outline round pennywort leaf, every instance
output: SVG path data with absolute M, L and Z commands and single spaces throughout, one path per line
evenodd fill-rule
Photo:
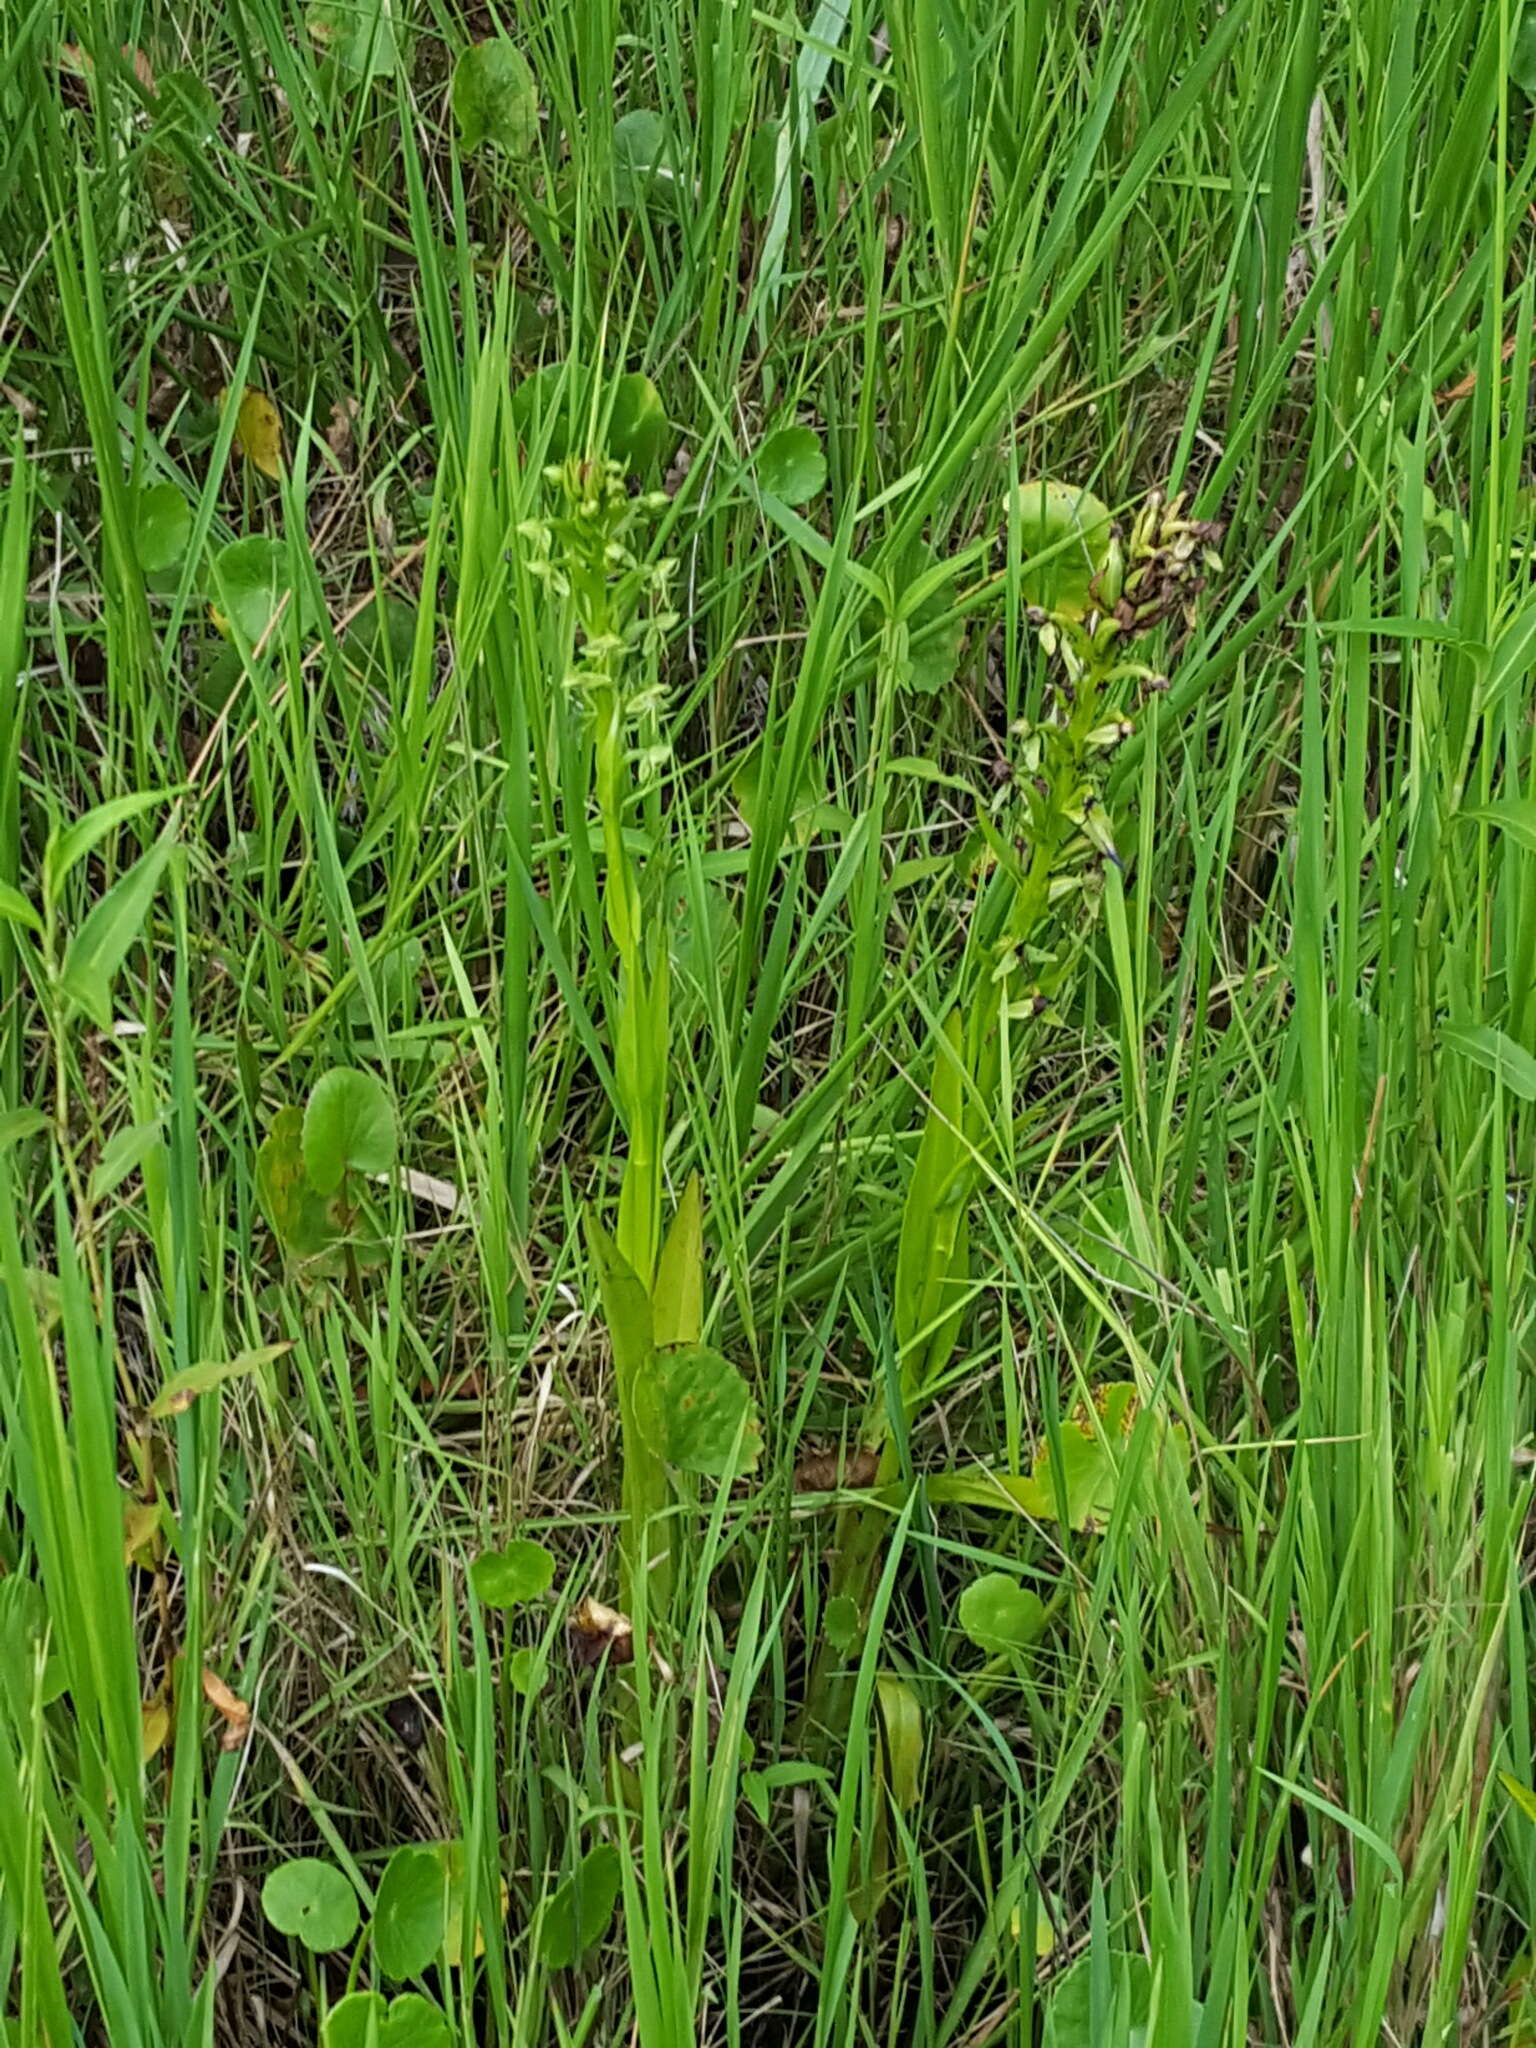
M 377 1895 L 373 1925 L 374 1951 L 383 1974 L 397 1981 L 420 1975 L 437 1956 L 443 1945 L 447 1912 L 447 1875 L 436 1847 L 410 1844 L 395 1851 L 387 1865 Z
M 304 1165 L 310 1185 L 322 1195 L 335 1194 L 348 1170 L 368 1174 L 387 1173 L 395 1161 L 396 1137 L 394 1110 L 388 1093 L 377 1077 L 357 1069 L 337 1068 L 324 1075 L 312 1090 L 304 1114 L 302 1136 Z
M 790 506 L 802 505 L 820 493 L 826 483 L 827 465 L 819 436 L 808 426 L 794 425 L 780 428 L 769 434 L 759 448 L 756 467 L 757 478 L 763 490 Z
M 483 1604 L 495 1608 L 509 1608 L 525 1604 L 539 1597 L 548 1590 L 554 1575 L 554 1558 L 544 1546 L 532 1540 L 517 1539 L 498 1551 L 487 1552 L 476 1558 L 470 1568 L 470 1578 L 476 1594 Z
M 761 1451 L 761 1425 L 756 1404 L 739 1370 L 720 1353 L 705 1345 L 663 1347 L 652 1354 L 637 1378 L 635 1405 L 640 1428 L 654 1452 L 679 1470 L 717 1479 L 738 1477 L 752 1469 Z
M 150 575 L 167 571 L 183 558 L 191 532 L 192 520 L 190 507 L 180 489 L 173 483 L 163 482 L 143 489 L 138 495 L 135 522 L 135 541 L 141 567 Z
M 326 1953 L 346 1946 L 355 1936 L 361 1915 L 356 1891 L 344 1874 L 331 1863 L 315 1858 L 300 1858 L 281 1864 L 266 1877 L 262 1893 L 263 1912 L 276 1930 L 299 1940 L 314 1953 Z
M 569 1878 L 563 1882 L 549 1902 L 539 1931 L 539 1953 L 546 1967 L 558 1969 L 573 1967 L 604 1933 L 612 1917 L 621 1884 L 621 1870 L 617 1850 L 604 1843 L 589 1851 Z
M 1014 510 L 1023 565 L 1021 588 L 1025 602 L 1069 620 L 1081 620 L 1092 604 L 1092 583 L 1105 564 L 1113 529 L 1109 509 L 1090 493 L 1044 478 L 1018 485 L 1014 497 Z
M 510 155 L 526 155 L 537 142 L 539 117 L 537 85 L 531 68 L 521 50 L 508 38 L 499 36 L 470 46 L 460 55 L 453 74 L 452 101 L 463 147 L 468 151 L 490 144 Z
M 977 1646 L 992 1655 L 1024 1652 L 1038 1640 L 1045 1626 L 1045 1609 L 1039 1597 L 1006 1572 L 991 1572 L 976 1579 L 962 1592 L 957 1613 L 962 1630 Z
M 652 468 L 663 455 L 668 435 L 667 417 L 657 388 L 648 376 L 637 372 L 624 375 L 616 383 L 606 438 L 610 455 L 628 471 L 639 473 Z

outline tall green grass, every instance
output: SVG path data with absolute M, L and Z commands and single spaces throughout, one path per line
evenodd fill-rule
M 401 1842 L 462 1839 L 485 1953 L 428 1979 L 462 2043 L 987 2043 L 1314 2044 L 1527 2040 L 1536 1832 L 1516 1793 L 1536 1780 L 1527 1667 L 1536 816 L 1531 807 L 1531 120 L 1513 0 L 1077 4 L 527 5 L 504 19 L 539 79 L 542 135 L 527 160 L 458 152 L 448 82 L 486 16 L 415 6 L 366 85 L 270 0 L 212 9 L 22 1 L 0 53 L 0 883 L 39 905 L 48 834 L 105 802 L 154 793 L 62 881 L 63 939 L 173 821 L 176 849 L 114 983 L 114 1031 L 59 1008 L 28 924 L 0 919 L 0 2033 L 20 2043 L 312 2042 L 348 1962 L 313 1963 L 262 1920 L 261 1881 L 288 1854 L 328 1856 L 371 1898 Z M 940 1024 L 967 965 L 970 822 L 1049 679 L 1000 530 L 1011 484 L 1048 473 L 1127 508 L 1167 484 L 1228 525 L 1220 585 L 1153 649 L 1171 679 L 1116 759 L 1103 917 L 1059 1016 L 1008 1045 L 1005 1102 L 971 1217 L 973 1297 L 956 1352 L 884 1495 L 871 1620 L 847 1656 L 847 1733 L 817 1748 L 801 1715 L 840 1508 L 795 1488 L 806 1454 L 852 1445 L 874 1389 L 896 1383 L 896 1246 Z M 548 510 L 542 466 L 584 404 L 575 374 L 527 421 L 512 393 L 541 362 L 652 377 L 683 449 L 652 551 L 678 561 L 660 782 L 629 827 L 673 852 L 645 907 L 672 944 L 668 1188 L 701 1176 L 708 1242 L 706 1334 L 752 1377 L 766 1450 L 748 1483 L 675 1505 L 682 1567 L 656 1657 L 592 1677 L 565 1654 L 568 1611 L 620 1586 L 618 1415 L 582 1214 L 612 1214 L 625 1157 L 590 750 L 518 527 Z M 275 1113 L 337 1063 L 377 1071 L 398 1103 L 404 1164 L 455 1191 L 373 1190 L 385 1255 L 357 1304 L 286 1263 L 263 1218 L 254 1161 Z M 946 1503 L 935 1477 L 962 1463 L 1024 1471 L 1082 1394 L 1129 1379 L 1142 1399 L 1113 1512 L 1085 1533 Z M 281 538 L 297 600 L 261 655 L 228 651 L 207 620 L 209 551 L 253 532 Z M 598 1840 L 623 1845 L 620 1910 L 578 1971 L 547 1969 L 539 1935 L 558 1888 Z M 997 1568 L 1042 1595 L 1051 1623 L 1028 1659 L 987 1659 L 957 1626 L 959 1593 Z M 518 1534 L 556 1551 L 557 1596 L 512 1621 L 477 1605 L 465 1560 Z M 820 435 L 828 484 L 796 509 L 762 488 L 763 443 L 796 422 Z M 241 458 L 221 392 L 250 384 L 278 402 L 287 460 L 274 480 Z M 145 579 L 140 491 L 179 488 L 193 533 L 182 570 Z M 616 120 L 656 112 L 670 175 L 635 185 Z M 177 1415 L 144 1418 L 174 1374 L 260 1353 Z M 415 609 L 364 659 L 352 621 L 385 592 Z M 250 1733 L 224 1751 L 202 1670 L 250 1704 Z M 907 670 L 960 621 L 964 648 L 931 694 Z M 917 1704 L 915 1757 L 880 1710 L 891 1679 Z M 160 1527 L 125 1563 L 123 1516 L 158 1499 Z M 543 1689 L 517 1690 L 512 1648 L 545 1653 Z

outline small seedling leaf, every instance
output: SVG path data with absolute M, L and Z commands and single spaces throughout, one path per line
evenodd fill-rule
M 546 1659 L 539 1649 L 525 1646 L 517 1649 L 507 1658 L 506 1671 L 507 1681 L 514 1691 L 525 1697 L 529 1697 L 541 1690 L 547 1674 Z
M 373 1924 L 374 1949 L 379 1966 L 386 1976 L 397 1981 L 420 1975 L 443 1949 L 448 1907 L 446 1872 L 435 1846 L 408 1845 L 395 1851 L 386 1867 L 377 1895 Z
M 315 1954 L 324 1954 L 346 1946 L 355 1937 L 360 1919 L 359 1900 L 351 1883 L 337 1867 L 321 1859 L 304 1857 L 281 1864 L 266 1877 L 262 1892 L 262 1908 L 269 1922 L 279 1932 L 299 1940 Z
M 1501 1770 L 1499 1776 L 1501 1784 L 1521 1813 L 1530 1821 L 1536 1822 L 1536 1792 L 1510 1773 Z
M 718 1479 L 737 1478 L 753 1469 L 761 1450 L 761 1426 L 756 1404 L 740 1371 L 722 1354 L 704 1345 L 687 1344 L 653 1352 L 637 1377 L 635 1406 L 640 1429 L 654 1453 L 681 1471 Z
M 458 58 L 453 75 L 452 101 L 463 147 L 469 151 L 490 143 L 514 157 L 527 154 L 536 144 L 539 130 L 538 90 L 533 71 L 521 50 L 507 37 L 497 37 L 469 46 Z
M 46 1649 L 51 1625 L 46 1597 L 35 1581 L 17 1576 L 0 1577 L 0 1690 L 8 1699 L 17 1726 L 29 1725 L 35 1703 L 48 1706 L 66 1691 L 66 1678 L 61 1656 Z
M 620 1890 L 621 1870 L 618 1853 L 610 1844 L 600 1844 L 588 1852 L 574 1871 L 557 1889 L 546 1908 L 540 1928 L 538 1942 L 540 1956 L 546 1967 L 553 1969 L 571 1968 L 598 1942 L 610 1923 Z
M 139 491 L 134 524 L 134 537 L 141 567 L 147 574 L 156 574 L 170 569 L 183 558 L 193 527 L 191 509 L 180 489 L 172 482 L 160 482 Z
M 827 465 L 820 439 L 812 429 L 802 424 L 781 427 L 769 434 L 759 447 L 756 464 L 756 477 L 761 488 L 789 506 L 803 505 L 819 494 L 826 482 Z
M 1018 486 L 1014 494 L 1013 509 L 1023 567 L 1020 590 L 1025 602 L 1067 619 L 1080 620 L 1092 605 L 1091 584 L 1104 565 L 1113 527 L 1109 509 L 1088 492 L 1040 478 Z
M 348 1171 L 369 1174 L 387 1173 L 395 1162 L 396 1132 L 393 1105 L 381 1080 L 359 1069 L 336 1068 L 322 1076 L 311 1092 L 303 1115 L 302 1140 L 304 1167 L 311 1186 L 323 1196 L 336 1193 Z
M 132 865 L 94 905 L 68 945 L 60 978 L 60 991 L 104 1031 L 112 1025 L 112 983 L 129 949 L 142 932 L 171 851 L 171 841 L 165 837 Z
M 962 1594 L 957 1608 L 960 1626 L 973 1643 L 991 1655 L 1012 1654 L 1029 1649 L 1039 1638 L 1045 1626 L 1045 1608 L 1039 1597 L 1006 1572 L 990 1572 L 973 1581 Z
M 470 1578 L 476 1594 L 484 1605 L 500 1609 L 516 1607 L 538 1599 L 548 1590 L 554 1575 L 554 1557 L 541 1543 L 519 1538 L 507 1544 L 502 1550 L 485 1553 L 475 1559 L 470 1568 Z
M 609 454 L 628 471 L 642 474 L 654 468 L 666 451 L 669 423 L 656 385 L 644 373 L 634 372 L 620 377 L 615 387 L 606 436 Z
M 246 387 L 240 398 L 233 439 L 236 447 L 246 460 L 268 477 L 280 479 L 283 469 L 282 433 L 280 417 L 271 399 L 253 387 Z

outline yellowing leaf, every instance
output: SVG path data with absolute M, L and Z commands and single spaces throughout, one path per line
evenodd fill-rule
M 1522 1814 L 1529 1820 L 1536 1821 L 1536 1794 L 1510 1773 L 1501 1771 L 1499 1777 L 1502 1785 Z
M 220 1677 L 209 1669 L 203 1668 L 201 1681 L 204 1697 L 225 1722 L 221 1738 L 221 1748 L 228 1751 L 240 1748 L 249 1730 L 251 1711 L 248 1703 L 236 1696 Z
M 153 1547 L 161 1525 L 161 1507 L 158 1497 L 151 1501 L 133 1500 L 124 1509 L 124 1564 L 131 1564 L 137 1561 L 147 1565 L 154 1562 Z
M 162 1696 L 158 1695 L 141 1706 L 141 1757 L 145 1764 L 151 1762 L 165 1745 L 169 1734 L 170 1720 L 169 1710 Z
M 266 394 L 247 386 L 240 400 L 233 440 L 244 457 L 264 474 L 275 479 L 281 477 L 283 465 L 281 422 L 276 408 Z

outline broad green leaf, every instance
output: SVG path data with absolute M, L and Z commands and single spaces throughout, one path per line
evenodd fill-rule
M 183 493 L 175 484 L 167 481 L 140 489 L 135 513 L 134 538 L 140 565 L 146 573 L 153 574 L 170 569 L 183 558 L 192 530 L 192 512 Z
M 572 1968 L 604 1934 L 611 1920 L 622 1880 L 618 1851 L 609 1844 L 601 1844 L 588 1851 L 574 1872 L 560 1885 L 546 1907 L 539 1929 L 538 1943 L 540 1958 L 548 1969 Z
M 73 1006 L 83 1011 L 103 1030 L 110 1030 L 113 1019 L 112 983 L 129 949 L 142 932 L 171 851 L 171 841 L 165 837 L 132 865 L 94 905 L 67 947 L 59 986 Z
M 830 1646 L 840 1654 L 848 1654 L 859 1641 L 862 1632 L 860 1611 L 857 1602 L 848 1594 L 838 1594 L 828 1600 L 822 1619 L 823 1635 Z
M 653 1351 L 653 1310 L 647 1290 L 619 1252 L 611 1238 L 589 1213 L 585 1223 L 592 1257 L 597 1267 L 604 1314 L 622 1388 L 629 1386 Z
M 46 1648 L 52 1630 L 46 1595 L 33 1580 L 12 1574 L 0 1578 L 0 1695 L 8 1697 L 14 1725 L 25 1728 L 32 1722 L 34 1701 L 46 1707 L 65 1693 L 67 1680 L 59 1652 Z
M 396 1850 L 387 1864 L 377 1895 L 372 1930 L 376 1959 L 385 1976 L 398 1981 L 418 1976 L 437 1958 L 444 1945 L 448 1907 L 447 1873 L 435 1845 L 408 1845 Z
M 452 2048 L 455 2035 L 439 2005 L 417 1993 L 403 1993 L 387 2004 L 383 1995 L 375 1991 L 352 1992 L 331 2008 L 321 2032 L 321 2048 Z
M 0 918 L 19 925 L 38 933 L 42 932 L 42 922 L 37 912 L 22 892 L 9 883 L 0 881 Z
M 459 57 L 453 74 L 452 101 L 462 146 L 469 151 L 491 143 L 509 155 L 524 156 L 536 145 L 539 131 L 538 89 L 533 72 L 521 50 L 508 38 L 499 36 L 469 46 Z
M 525 1604 L 542 1596 L 552 1583 L 555 1559 L 541 1543 L 525 1539 L 516 1539 L 500 1550 L 484 1553 L 475 1559 L 470 1568 L 470 1579 L 477 1596 L 485 1606 L 506 1609 Z
M 173 126 L 193 143 L 200 144 L 209 141 L 217 132 L 219 115 L 217 101 L 201 77 L 188 66 L 159 75 L 154 123 L 156 129 Z
M 443 1949 L 445 1958 L 450 1967 L 461 1967 L 465 1960 L 464 1939 L 464 1922 L 466 1879 L 466 1850 L 462 1840 L 451 1840 L 435 1845 L 435 1852 L 444 1875 L 446 1903 Z M 482 1955 L 485 1948 L 484 1917 L 477 1920 L 472 1950 L 475 1957 Z M 499 1882 L 499 1908 L 501 1917 L 505 1918 L 511 1894 L 505 1880 Z M 477 1888 L 477 1896 L 483 1910 L 486 1887 L 483 1879 Z
M 284 618 L 293 617 L 301 634 L 310 631 L 316 622 L 312 597 L 307 586 L 295 592 L 287 543 L 265 535 L 252 535 L 228 544 L 214 557 L 213 576 L 217 602 L 214 607 L 214 623 L 227 637 L 233 625 L 253 650 L 263 643 L 281 610 Z
M 306 17 L 310 33 L 321 47 L 336 60 L 337 64 L 365 84 L 395 71 L 399 49 L 391 0 L 313 0 Z
M 303 1113 L 295 1106 L 280 1111 L 256 1155 L 255 1176 L 258 1196 L 272 1230 L 286 1248 L 300 1258 L 314 1257 L 335 1241 L 337 1233 L 324 1200 L 311 1185 L 305 1172 L 302 1147 Z
M 1095 1389 L 1092 1412 L 1081 1402 L 1061 1421 L 1061 1471 L 1059 1479 L 1052 1463 L 1049 1445 L 1042 1447 L 1031 1473 L 1026 1497 L 1032 1504 L 1028 1510 L 1043 1519 L 1058 1517 L 1063 1489 L 1066 1497 L 1068 1525 L 1077 1530 L 1108 1521 L 1115 1503 L 1119 1474 L 1119 1454 L 1135 1420 L 1137 1397 L 1134 1384 L 1116 1381 Z
M 850 813 L 824 800 L 824 790 L 817 780 L 818 769 L 809 761 L 792 797 L 787 827 L 790 838 L 803 847 L 818 837 L 845 833 L 854 823 Z M 732 773 L 731 789 L 744 823 L 754 836 L 760 830 L 767 810 L 762 791 L 764 748 L 759 740 L 741 757 Z
M 656 1455 L 681 1471 L 714 1478 L 737 1478 L 754 1468 L 761 1451 L 761 1427 L 756 1404 L 740 1371 L 720 1353 L 703 1345 L 687 1344 L 653 1352 L 638 1374 L 634 1409 L 642 1436 Z
M 990 1572 L 976 1579 L 963 1591 L 957 1608 L 960 1627 L 978 1647 L 993 1655 L 1025 1651 L 1038 1641 L 1045 1625 L 1045 1608 L 1039 1597 L 1006 1572 Z
M 388 1091 L 378 1077 L 358 1069 L 336 1068 L 322 1076 L 310 1093 L 303 1117 L 302 1146 L 305 1170 L 311 1186 L 324 1196 L 336 1193 L 349 1170 L 364 1174 L 388 1173 L 396 1159 L 396 1131 L 394 1110 Z
M 44 902 L 54 902 L 68 873 L 107 836 L 121 825 L 169 801 L 169 793 L 150 791 L 112 799 L 96 807 L 64 829 L 50 835 L 43 855 Z
M 703 1261 L 701 1195 L 699 1178 L 696 1173 L 689 1177 L 658 1260 L 657 1273 L 652 1293 L 653 1315 L 653 1340 L 657 1347 L 698 1343 L 702 1333 Z
M 357 1894 L 348 1878 L 335 1866 L 320 1859 L 305 1856 L 277 1866 L 264 1881 L 261 1904 L 267 1919 L 279 1932 L 297 1938 L 314 1953 L 328 1953 L 349 1944 L 355 1935 L 361 1918 Z
M 826 1787 L 831 1784 L 831 1773 L 826 1767 L 810 1762 L 795 1760 L 786 1760 L 762 1768 L 743 1771 L 740 1782 L 741 1790 L 762 1826 L 768 1825 L 772 1794 L 777 1790 L 814 1784 Z
M 104 1146 L 90 1177 L 90 1194 L 93 1204 L 109 1194 L 143 1163 L 163 1142 L 163 1125 L 159 1118 L 144 1123 L 125 1126 L 113 1133 Z
M 417 616 L 416 606 L 388 592 L 368 599 L 340 643 L 345 662 L 365 675 L 374 674 L 381 678 L 408 673 L 413 658 Z
M 1536 6 L 1525 4 L 1510 35 L 1508 70 L 1511 81 L 1527 98 L 1536 99 Z
M 1069 620 L 1080 620 L 1091 607 L 1093 579 L 1104 566 L 1113 523 L 1107 507 L 1090 493 L 1041 478 L 1016 487 L 1012 505 L 1023 563 L 1021 590 L 1025 602 Z
M 1481 807 L 1468 808 L 1458 815 L 1467 822 L 1485 822 L 1497 828 L 1510 840 L 1525 850 L 1536 851 L 1536 801 L 1529 799 L 1512 799 Z
M 594 380 L 589 368 L 573 358 L 565 362 L 548 363 L 522 379 L 514 388 L 510 400 L 510 416 L 520 441 L 532 443 L 542 427 L 548 426 L 547 458 L 551 462 L 561 462 L 571 455 L 585 451 L 590 419 Z
M 635 372 L 622 375 L 615 386 L 606 437 L 609 454 L 628 471 L 642 474 L 654 468 L 665 453 L 669 434 L 668 419 L 658 391 L 649 376 Z
M 914 1694 L 902 1680 L 884 1672 L 876 1677 L 877 1722 L 884 1779 L 890 1798 L 904 1812 L 916 1803 L 921 1787 L 924 1741 L 922 1710 Z
M 803 505 L 819 494 L 827 480 L 827 464 L 819 436 L 807 425 L 790 425 L 775 430 L 764 439 L 757 453 L 755 472 L 760 487 L 788 506 Z
M 41 1111 L 29 1108 L 22 1107 L 0 1111 L 0 1154 L 12 1146 L 48 1129 L 48 1121 Z
M 905 686 L 924 695 L 935 695 L 954 681 L 966 635 L 966 621 L 954 610 L 952 585 L 941 583 L 909 607 L 905 593 L 927 580 L 939 565 L 939 557 L 926 542 L 919 540 L 912 544 L 892 578 L 901 615 L 905 620 L 909 638 Z
M 1088 1958 L 1076 1964 L 1062 1978 L 1045 2007 L 1043 2048 L 1105 2048 L 1105 2042 L 1124 2043 L 1126 2048 L 1143 2048 L 1152 1995 L 1152 1971 L 1144 1958 L 1136 1955 L 1114 1957 L 1112 1973 L 1112 2010 L 1107 2017 L 1111 2032 L 1096 2033 L 1093 2026 L 1092 1964 Z M 1194 2039 L 1193 2033 L 1180 2038 Z
M 627 112 L 614 124 L 612 150 L 615 201 L 620 208 L 633 209 L 658 200 L 676 203 L 677 180 L 665 123 L 655 110 L 643 109 Z
M 1536 1058 L 1502 1031 L 1489 1025 L 1465 1028 L 1445 1028 L 1441 1034 L 1442 1044 L 1472 1063 L 1496 1075 L 1510 1092 L 1526 1101 L 1536 1101 Z
M 1135 1421 L 1137 1395 L 1133 1384 L 1119 1381 L 1096 1389 L 1092 1418 L 1080 1403 L 1062 1422 L 1060 1430 L 1069 1525 L 1078 1530 L 1107 1521 L 1113 1509 L 1119 1477 L 1119 1455 Z M 926 1482 L 929 1499 L 936 1505 L 963 1505 L 1012 1511 L 1040 1520 L 1057 1520 L 1059 1495 L 1048 1447 L 1042 1448 L 1029 1475 L 999 1473 L 979 1466 L 935 1475 Z M 1179 1431 L 1168 1429 L 1163 1444 L 1179 1457 Z
M 169 1377 L 147 1411 L 149 1418 L 160 1419 L 185 1412 L 197 1398 L 235 1379 L 240 1378 L 285 1355 L 293 1348 L 290 1341 L 246 1350 L 229 1360 L 202 1362 L 183 1369 Z

